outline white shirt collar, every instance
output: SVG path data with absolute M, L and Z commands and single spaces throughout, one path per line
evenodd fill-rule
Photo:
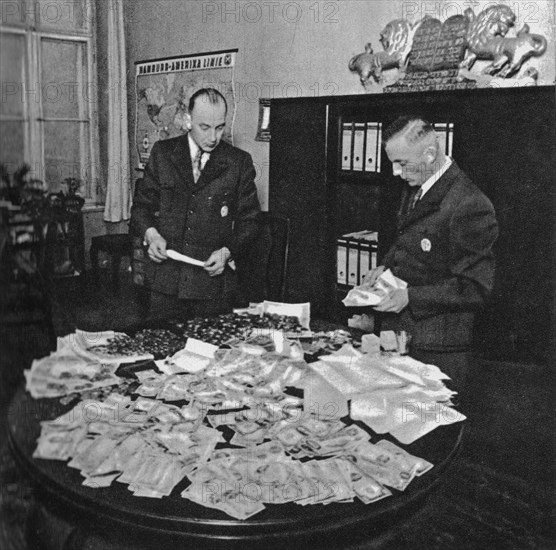
M 189 145 L 191 157 L 192 164 L 194 163 L 195 159 L 200 148 L 197 144 L 192 138 L 190 134 L 188 134 Z M 201 166 L 203 169 L 210 156 L 210 153 L 204 151 L 201 160 Z
M 421 187 L 422 192 L 420 199 L 424 196 L 448 169 L 454 160 L 450 157 L 446 155 L 446 160 L 442 167 L 423 183 Z

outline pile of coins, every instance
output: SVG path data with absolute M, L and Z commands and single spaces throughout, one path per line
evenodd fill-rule
M 101 351 L 105 353 L 116 355 L 125 355 L 129 356 L 136 355 L 152 354 L 156 358 L 164 358 L 183 348 L 185 344 L 185 338 L 167 329 L 143 329 L 135 334 L 133 337 L 123 334 L 118 334 L 106 344 L 89 348 L 90 351 Z
M 132 339 L 133 345 L 138 347 L 136 351 L 140 350 L 154 355 L 155 359 L 164 358 L 173 354 L 184 347 L 186 339 L 170 330 L 164 329 L 144 329 L 135 334 Z
M 294 316 L 289 316 L 265 313 L 261 316 L 255 315 L 249 315 L 252 319 L 253 327 L 260 328 L 270 328 L 284 331 L 289 333 L 293 332 L 300 333 L 304 330 L 300 323 L 298 318 Z
M 198 339 L 216 345 L 221 345 L 234 338 L 246 338 L 255 329 L 265 328 L 284 331 L 290 333 L 301 333 L 303 329 L 297 317 L 270 314 L 256 315 L 231 313 L 212 318 L 197 318 L 183 322 L 172 323 L 176 330 L 183 331 L 183 336 Z

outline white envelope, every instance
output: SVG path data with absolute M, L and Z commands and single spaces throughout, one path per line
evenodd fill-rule
M 204 262 L 179 253 L 173 250 L 168 250 L 166 251 L 168 258 L 178 261 L 201 267 L 204 267 Z

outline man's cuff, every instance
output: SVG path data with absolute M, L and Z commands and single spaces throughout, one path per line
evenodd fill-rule
M 158 236 L 159 236 L 158 230 L 154 227 L 149 227 L 145 232 L 143 241 L 143 245 L 148 247 L 153 237 Z
M 233 259 L 232 256 L 230 249 L 227 247 L 222 247 L 222 252 L 223 250 L 225 254 L 226 252 L 228 256 L 227 260 L 228 262 L 232 260 Z

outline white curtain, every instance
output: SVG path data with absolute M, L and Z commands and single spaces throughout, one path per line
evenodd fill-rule
M 108 0 L 107 42 L 108 56 L 108 149 L 107 190 L 104 217 L 105 221 L 112 222 L 118 222 L 129 219 L 131 203 L 131 182 L 129 160 L 128 126 L 126 88 L 126 66 L 123 4 L 122 0 Z

